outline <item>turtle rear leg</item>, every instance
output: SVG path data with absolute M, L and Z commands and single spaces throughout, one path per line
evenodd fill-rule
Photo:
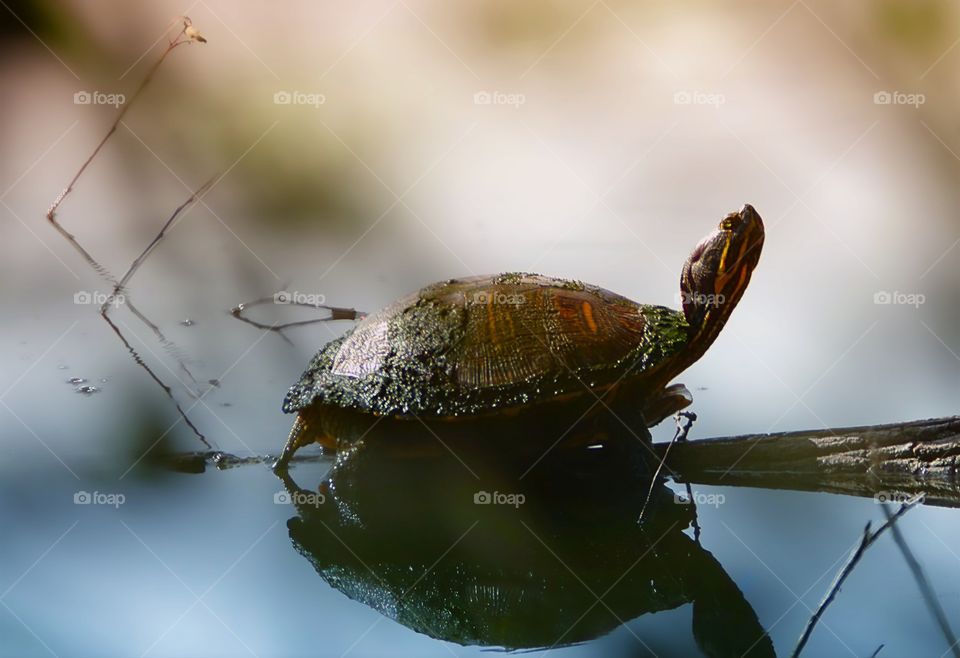
M 288 436 L 287 441 L 279 458 L 272 469 L 276 472 L 285 472 L 288 468 L 290 459 L 299 448 L 317 442 L 326 448 L 334 447 L 336 443 L 334 438 L 324 433 L 313 430 L 302 414 L 298 414 Z

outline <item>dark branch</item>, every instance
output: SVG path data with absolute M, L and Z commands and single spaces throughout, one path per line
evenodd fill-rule
M 680 481 L 711 485 L 744 486 L 765 488 L 823 492 L 872 497 L 909 496 L 925 491 L 927 504 L 960 508 L 960 483 L 957 476 L 960 463 L 960 416 L 903 423 L 824 430 L 752 435 L 678 443 L 670 451 L 665 463 L 677 474 Z M 655 444 L 659 454 L 664 457 L 668 444 Z

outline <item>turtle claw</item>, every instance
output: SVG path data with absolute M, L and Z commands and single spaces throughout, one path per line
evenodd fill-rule
M 675 415 L 675 419 L 677 427 L 676 433 L 674 439 L 675 442 L 683 442 L 687 441 L 688 434 L 694 423 L 697 419 L 697 414 L 693 412 L 679 411 Z

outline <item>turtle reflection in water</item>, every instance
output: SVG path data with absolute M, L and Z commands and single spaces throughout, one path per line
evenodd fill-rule
M 361 448 L 337 464 L 318 490 L 300 489 L 287 472 L 279 473 L 298 514 L 287 522 L 292 543 L 330 586 L 418 633 L 459 644 L 521 649 L 560 646 L 593 640 L 642 615 L 693 604 L 692 635 L 706 656 L 774 656 L 772 645 L 748 602 L 714 557 L 683 531 L 691 524 L 691 506 L 676 503 L 671 491 L 659 482 L 641 525 L 636 522 L 649 492 L 645 447 L 638 441 L 610 441 L 600 432 L 576 447 L 565 444 L 548 453 L 536 468 L 528 471 L 529 457 L 497 448 L 495 457 L 476 436 L 445 435 L 448 451 L 420 424 L 388 419 L 367 432 Z M 496 427 L 489 438 L 514 445 L 522 437 L 497 434 L 504 428 Z M 482 422 L 471 426 L 471 432 L 483 433 Z
M 352 330 L 322 348 L 284 400 L 284 411 L 298 415 L 276 468 L 283 470 L 296 449 L 312 442 L 326 443 L 332 439 L 319 421 L 327 408 L 352 410 L 379 417 L 426 418 L 454 422 L 492 416 L 509 417 L 530 411 L 542 415 L 586 402 L 586 410 L 616 405 L 629 428 L 651 426 L 691 403 L 691 394 L 680 384 L 669 386 L 670 380 L 702 356 L 715 339 L 744 292 L 760 256 L 764 235 L 761 218 L 750 205 L 724 217 L 717 229 L 702 240 L 686 260 L 681 275 L 682 312 L 660 306 L 640 304 L 606 290 L 578 282 L 519 273 L 451 280 L 431 285 L 364 319 Z

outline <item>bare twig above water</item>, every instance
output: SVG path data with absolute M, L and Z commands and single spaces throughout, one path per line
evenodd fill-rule
M 112 285 L 112 291 L 100 309 L 101 316 L 120 339 L 137 365 L 143 368 L 173 402 L 180 416 L 197 437 L 208 447 L 212 447 L 203 435 L 192 422 L 173 395 L 171 388 L 160 379 L 128 341 L 119 328 L 109 317 L 109 307 L 122 295 L 125 304 L 138 319 L 154 333 L 167 353 L 176 359 L 181 369 L 196 383 L 183 354 L 172 341 L 168 340 L 159 327 L 134 305 L 126 288 L 127 283 L 162 237 L 175 218 L 209 187 L 209 182 L 177 208 L 145 250 L 135 259 L 123 277 L 119 280 L 103 267 L 57 219 L 57 212 L 60 206 L 73 191 L 80 178 L 115 132 L 130 107 L 148 85 L 161 65 L 172 51 L 179 46 L 195 42 L 205 43 L 206 39 L 200 35 L 188 17 L 182 17 L 174 21 L 180 23 L 180 29 L 148 71 L 127 102 L 123 104 L 106 133 L 47 211 L 46 219 L 74 249 L 78 251 L 90 267 L 102 278 Z
M 56 212 L 65 199 L 70 195 L 79 179 L 117 129 L 121 121 L 133 103 L 147 86 L 168 55 L 176 48 L 182 45 L 197 42 L 205 43 L 206 39 L 199 35 L 193 27 L 190 18 L 183 16 L 179 20 L 182 24 L 180 29 L 169 43 L 159 58 L 148 71 L 144 78 L 129 99 L 120 109 L 114 121 L 88 158 L 84 162 L 65 188 L 54 201 L 48 210 L 46 216 L 49 221 L 59 227 L 56 218 Z
M 877 498 L 881 501 L 908 497 L 924 491 L 926 504 L 960 508 L 960 416 L 882 425 L 841 428 L 836 429 L 736 436 L 679 443 L 670 450 L 666 463 L 681 481 L 699 484 L 826 492 Z M 666 444 L 654 444 L 659 454 L 666 454 Z
M 656 486 L 660 481 L 660 476 L 667 460 L 671 449 L 676 443 L 685 441 L 693 424 L 696 420 L 696 414 L 689 412 L 679 412 L 675 415 L 676 427 L 675 434 L 663 452 L 650 483 L 646 498 L 638 519 L 638 523 L 642 522 Z M 694 500 L 691 495 L 690 500 Z
M 277 295 L 263 297 L 236 305 L 230 312 L 233 317 L 256 328 L 278 333 L 286 342 L 290 342 L 284 331 L 289 328 L 310 325 L 322 322 L 342 320 L 356 321 L 365 317 L 366 313 L 350 308 L 333 307 L 323 304 L 313 304 L 292 300 L 278 301 Z M 305 320 L 268 324 L 257 321 L 245 316 L 244 312 L 254 307 L 268 304 L 281 304 L 289 306 L 295 306 L 317 310 L 325 310 L 330 313 L 330 317 L 314 318 Z

